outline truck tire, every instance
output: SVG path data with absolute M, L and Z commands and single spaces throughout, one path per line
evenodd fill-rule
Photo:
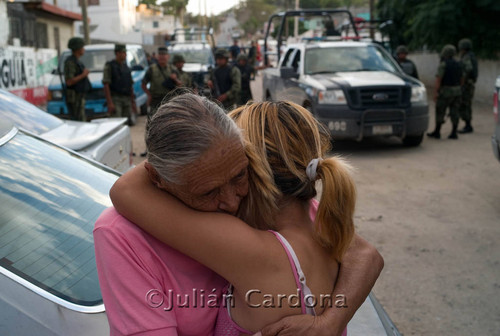
M 403 145 L 407 147 L 415 147 L 421 144 L 424 135 L 422 132 L 422 134 L 414 136 L 407 136 L 402 139 Z

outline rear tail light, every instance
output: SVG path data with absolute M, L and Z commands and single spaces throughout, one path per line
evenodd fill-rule
M 493 106 L 493 112 L 496 124 L 497 123 L 499 122 L 499 111 L 498 107 L 499 103 L 499 99 L 498 92 L 496 91 L 493 96 L 494 101 Z
M 52 93 L 49 89 L 48 91 L 47 96 L 47 101 L 52 101 L 53 97 L 52 98 Z

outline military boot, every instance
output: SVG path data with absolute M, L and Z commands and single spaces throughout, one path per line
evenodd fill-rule
M 472 128 L 471 123 L 470 121 L 466 121 L 466 125 L 462 128 L 464 129 L 462 129 L 457 132 L 463 134 L 468 133 L 472 133 L 473 131 L 473 126 Z
M 435 130 L 431 133 L 427 133 L 427 136 L 430 137 L 438 139 L 442 138 L 441 137 L 440 133 L 441 125 L 442 124 L 436 124 Z
M 453 127 L 452 131 L 448 137 L 448 139 L 458 139 L 457 132 L 458 125 L 453 125 Z

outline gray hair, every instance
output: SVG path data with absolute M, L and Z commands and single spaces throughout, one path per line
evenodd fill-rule
M 182 176 L 185 167 L 195 162 L 217 141 L 221 139 L 234 139 L 243 142 L 241 131 L 231 118 L 229 118 L 220 106 L 204 97 L 190 93 L 186 93 L 173 98 L 166 103 L 160 106 L 148 124 L 146 134 L 147 160 L 156 170 L 162 179 L 169 183 L 179 184 L 183 183 Z

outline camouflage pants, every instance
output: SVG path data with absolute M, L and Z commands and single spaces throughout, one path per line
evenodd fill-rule
M 472 118 L 472 101 L 474 94 L 475 87 L 474 83 L 470 82 L 463 85 L 462 90 L 462 96 L 461 103 L 459 109 L 460 118 L 466 122 L 470 122 Z
M 127 117 L 127 118 L 131 115 L 132 111 L 132 107 L 131 98 L 130 96 L 114 94 L 113 95 L 112 93 L 111 98 L 116 109 L 112 112 L 111 116 L 116 117 Z
M 436 116 L 436 124 L 441 124 L 445 122 L 446 109 L 449 108 L 449 114 L 453 125 L 458 125 L 459 119 L 459 111 L 461 96 L 449 96 L 439 95 L 439 96 L 436 102 L 435 112 Z
M 85 110 L 85 94 L 73 92 L 73 93 L 67 95 L 67 106 L 69 114 L 72 120 L 87 121 Z

